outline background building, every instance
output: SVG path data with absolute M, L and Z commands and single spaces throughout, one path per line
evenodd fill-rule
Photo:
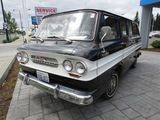
M 142 40 L 142 46 L 143 48 L 147 48 L 148 47 L 149 35 L 150 30 L 151 26 L 152 12 L 154 7 L 160 7 L 160 0 L 141 0 L 140 3 L 140 4 L 142 7 L 142 13 L 141 22 L 140 29 Z

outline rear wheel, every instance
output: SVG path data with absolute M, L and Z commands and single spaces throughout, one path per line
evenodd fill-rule
M 104 97 L 107 99 L 111 99 L 115 94 L 117 90 L 119 81 L 119 78 L 117 73 L 113 73 L 110 80 L 108 81 L 106 86 L 107 86 L 106 90 L 104 94 Z
M 131 66 L 131 68 L 136 68 L 137 62 L 137 57 Z

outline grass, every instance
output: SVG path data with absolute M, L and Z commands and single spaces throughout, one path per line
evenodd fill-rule
M 6 117 L 9 107 L 12 97 L 13 92 L 16 84 L 19 70 L 19 66 L 18 62 L 15 62 L 10 71 L 7 77 L 5 82 L 1 85 L 0 86 L 0 92 L 1 90 L 0 95 L 0 120 L 5 120 L 6 118 Z
M 9 41 L 5 40 L 7 39 L 3 40 L 3 43 L 10 43 L 20 38 L 17 36 L 13 38 L 8 39 L 10 40 Z
M 155 52 L 160 52 L 160 48 L 144 48 L 146 49 L 142 49 L 142 50 Z

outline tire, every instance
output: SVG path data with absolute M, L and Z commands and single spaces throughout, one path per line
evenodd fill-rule
M 131 70 L 132 69 L 136 68 L 137 62 L 137 57 L 131 66 Z
M 109 79 L 107 83 L 106 81 L 107 85 L 106 84 L 107 87 L 105 93 L 103 95 L 105 99 L 111 99 L 111 98 L 115 96 L 113 95 L 115 95 L 118 88 L 119 81 L 119 77 L 117 73 L 113 73 L 111 76 L 110 81 Z

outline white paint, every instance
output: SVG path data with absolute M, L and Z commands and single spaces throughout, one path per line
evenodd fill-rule
M 112 54 L 105 57 L 96 61 L 91 61 L 81 57 L 65 55 L 52 53 L 46 52 L 25 51 L 29 54 L 29 56 L 33 55 L 42 56 L 53 58 L 55 58 L 58 60 L 58 64 L 59 64 L 58 68 L 56 68 L 39 64 L 34 63 L 30 60 L 27 64 L 21 66 L 24 66 L 46 72 L 60 76 L 61 76 L 77 80 L 84 81 L 88 81 L 92 80 L 103 73 L 111 68 L 128 56 L 132 53 L 136 51 L 137 49 L 141 48 L 141 43 L 137 43 L 139 44 L 135 44 L 129 47 Z M 85 63 L 87 67 L 87 71 L 82 77 L 78 78 L 73 77 L 69 75 L 67 71 L 63 68 L 63 61 L 67 59 L 72 59 L 78 62 L 81 61 Z

